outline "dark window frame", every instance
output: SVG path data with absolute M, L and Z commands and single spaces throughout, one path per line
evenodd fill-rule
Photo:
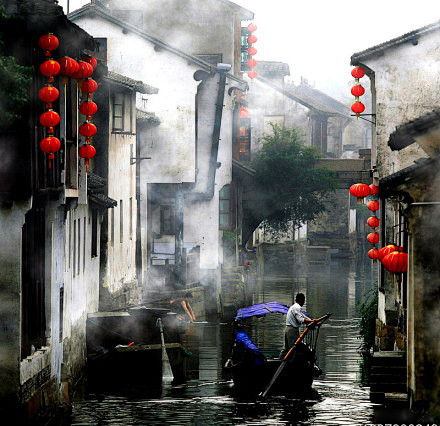
M 160 205 L 160 234 L 165 235 L 175 235 L 175 210 L 174 205 Z M 169 210 L 169 215 L 165 218 L 165 213 Z
M 219 193 L 219 229 L 222 230 L 228 231 L 232 230 L 233 225 L 232 214 L 233 196 L 232 189 L 232 185 L 228 184 L 223 186 Z M 222 201 L 229 201 L 229 207 L 227 210 L 221 208 L 222 204 Z M 227 215 L 227 224 L 222 223 L 221 218 Z M 221 193 L 228 189 L 228 193 L 226 197 Z
M 113 94 L 112 99 L 112 130 L 113 132 L 124 131 L 125 109 L 125 96 L 123 92 L 117 92 Z M 116 112 L 116 106 L 120 106 L 121 110 L 121 115 L 117 115 Z M 120 119 L 121 121 L 120 127 L 116 126 L 115 123 L 116 119 Z M 121 103 L 117 103 L 119 95 L 122 99 Z

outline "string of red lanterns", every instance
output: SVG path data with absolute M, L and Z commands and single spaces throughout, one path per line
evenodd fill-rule
M 351 109 L 355 114 L 358 119 L 361 113 L 365 110 L 365 105 L 359 101 L 359 97 L 364 95 L 365 91 L 364 87 L 359 84 L 359 79 L 365 75 L 365 71 L 362 67 L 356 66 L 351 72 L 351 74 L 355 79 L 356 84 L 351 88 L 351 92 L 354 97 L 355 95 L 355 102 L 352 104 Z
M 60 64 L 53 60 L 51 52 L 59 46 L 59 39 L 54 35 L 50 33 L 40 37 L 38 43 L 39 47 L 43 49 L 47 58 L 39 67 L 41 74 L 48 78 L 48 84 L 39 91 L 39 98 L 45 103 L 46 111 L 40 115 L 40 123 L 46 130 L 46 136 L 40 142 L 40 148 L 44 153 L 48 154 L 48 167 L 51 168 L 51 161 L 55 158 L 54 154 L 60 149 L 61 143 L 59 139 L 54 136 L 54 127 L 60 123 L 60 115 L 52 109 L 52 103 L 56 101 L 59 97 L 59 92 L 52 84 L 54 81 L 54 77 L 60 73 Z
M 78 85 L 82 93 L 86 96 L 86 100 L 82 102 L 79 109 L 81 113 L 86 117 L 86 121 L 79 127 L 79 133 L 86 139 L 79 149 L 79 156 L 84 159 L 84 163 L 86 167 L 86 173 L 88 173 L 88 168 L 90 161 L 96 154 L 96 150 L 91 143 L 92 142 L 92 138 L 97 132 L 96 125 L 91 122 L 93 116 L 99 108 L 93 100 L 93 93 L 98 89 L 98 84 L 91 77 L 97 65 L 96 59 L 90 55 L 84 55 L 79 63 L 79 69 L 72 77 L 81 79 L 79 80 Z
M 249 64 L 247 65 L 251 68 L 247 73 L 249 78 L 253 79 L 257 77 L 258 73 L 257 72 L 254 68 L 256 67 L 258 63 L 253 57 L 257 53 L 257 49 L 253 46 L 257 41 L 257 37 L 252 33 L 256 31 L 257 27 L 255 24 L 251 23 L 247 27 L 250 33 L 250 34 L 247 39 L 247 40 L 251 45 L 251 46 L 248 50 L 248 54 L 251 56 L 247 63 Z

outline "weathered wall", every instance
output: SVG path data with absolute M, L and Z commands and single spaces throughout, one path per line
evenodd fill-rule
M 21 302 L 21 263 L 22 229 L 25 219 L 25 215 L 30 207 L 29 201 L 17 204 L 13 204 L 11 208 L 5 207 L 0 208 L 0 227 L 1 231 L 0 246 L 0 314 L 1 318 L 0 339 L 0 408 L 4 408 L 10 404 L 17 403 L 20 378 L 20 344 L 21 324 L 20 320 Z

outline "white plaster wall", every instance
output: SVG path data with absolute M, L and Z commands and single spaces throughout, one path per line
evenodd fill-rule
M 440 105 L 440 52 L 438 31 L 418 38 L 418 44 L 406 43 L 393 48 L 385 50 L 383 56 L 364 61 L 375 73 L 376 99 L 376 118 L 377 164 L 380 176 L 382 178 L 412 164 L 415 159 L 426 156 L 426 154 L 416 143 L 399 152 L 392 152 L 388 145 L 389 135 L 399 126 L 424 115 Z
M 195 170 L 195 95 L 198 82 L 194 80 L 193 75 L 197 68 L 178 56 L 165 50 L 155 51 L 153 44 L 137 35 L 129 32 L 124 34 L 121 28 L 98 17 L 93 18 L 82 18 L 74 22 L 95 37 L 107 37 L 107 48 L 108 66 L 110 70 L 153 86 L 159 89 L 159 94 L 151 97 L 149 101 L 149 110 L 154 112 L 161 124 L 151 130 L 151 139 L 147 141 L 147 146 L 142 148 L 142 156 L 149 156 L 153 159 L 148 161 L 148 168 L 143 164 L 142 171 L 147 182 L 167 183 L 193 182 Z

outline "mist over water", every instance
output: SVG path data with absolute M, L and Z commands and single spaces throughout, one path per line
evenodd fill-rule
M 193 353 L 189 359 L 188 372 L 189 380 L 184 385 L 173 387 L 167 383 L 157 390 L 141 383 L 116 391 L 84 388 L 84 394 L 77 396 L 74 402 L 72 416 L 65 424 L 79 425 L 106 424 L 119 425 L 142 424 L 254 424 L 349 425 L 370 423 L 374 416 L 374 404 L 369 402 L 369 389 L 362 384 L 361 357 L 357 350 L 361 342 L 358 338 L 357 319 L 358 303 L 374 284 L 372 277 L 373 271 L 368 267 L 356 270 L 347 263 L 337 263 L 308 270 L 307 275 L 293 276 L 272 273 L 257 283 L 253 303 L 275 300 L 290 305 L 299 290 L 307 295 L 305 309 L 310 316 L 317 317 L 329 312 L 333 313 L 331 319 L 321 327 L 317 352 L 318 363 L 324 373 L 313 383 L 313 393 L 305 399 L 291 399 L 283 397 L 271 397 L 264 401 L 246 400 L 235 394 L 232 381 L 228 373 L 223 367 L 230 353 L 232 341 L 232 327 L 230 322 L 192 324 L 183 339 L 183 345 Z M 279 351 L 283 345 L 285 317 L 279 313 L 248 321 L 245 328 L 258 347 L 268 350 Z

